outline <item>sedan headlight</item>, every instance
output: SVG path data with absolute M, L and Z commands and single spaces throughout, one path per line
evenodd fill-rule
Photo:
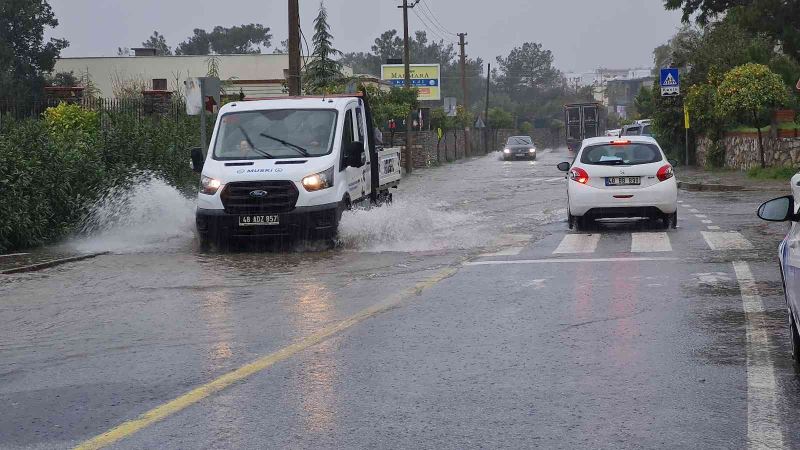
M 201 187 L 200 192 L 207 195 L 214 195 L 218 191 L 222 184 L 220 180 L 205 176 L 201 176 Z
M 506 148 L 502 151 L 506 154 L 510 154 L 511 152 L 512 151 L 508 148 Z
M 324 171 L 307 176 L 302 179 L 302 184 L 306 191 L 311 192 L 322 190 L 332 187 L 334 183 L 334 168 L 332 167 Z

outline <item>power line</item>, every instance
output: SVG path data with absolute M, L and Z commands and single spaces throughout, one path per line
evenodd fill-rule
M 441 21 L 439 21 L 436 15 L 427 3 L 427 0 L 422 0 L 422 4 L 427 11 L 429 12 L 432 19 L 438 27 L 441 30 L 445 33 L 453 36 L 457 36 L 457 34 L 450 31 L 443 25 Z
M 415 15 L 421 22 L 425 28 L 432 33 L 436 39 L 437 36 L 440 40 L 444 41 L 448 41 L 442 35 L 430 26 L 427 24 L 426 20 L 422 18 L 422 16 L 418 13 L 416 9 L 412 9 L 412 11 Z

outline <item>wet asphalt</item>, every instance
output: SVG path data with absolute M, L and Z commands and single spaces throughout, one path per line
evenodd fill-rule
M 606 223 L 585 234 L 597 235 L 596 247 L 585 253 L 554 254 L 570 232 L 566 226 L 565 181 L 554 165 L 569 158 L 564 151 L 545 151 L 537 161 L 502 162 L 495 154 L 412 174 L 403 184 L 391 207 L 351 213 L 343 221 L 341 247 L 329 251 L 313 243 L 284 243 L 280 246 L 243 246 L 228 254 L 200 253 L 192 234 L 190 208 L 174 228 L 156 226 L 153 234 L 110 232 L 90 245 L 112 254 L 35 273 L 0 277 L 0 448 L 71 448 L 251 362 L 287 348 L 389 299 L 393 305 L 122 438 L 112 448 L 748 448 L 748 431 L 765 411 L 754 411 L 752 378 L 748 378 L 747 318 L 733 263 L 747 263 L 766 311 L 760 322 L 769 340 L 761 348 L 774 374 L 773 409 L 766 416 L 786 448 L 800 448 L 800 373 L 791 362 L 776 248 L 787 227 L 761 223 L 753 214 L 759 203 L 782 192 L 681 193 L 680 228 L 668 231 L 669 251 L 632 253 L 631 234 L 664 231 L 643 222 Z M 712 229 L 739 232 L 752 248 L 713 251 L 702 235 Z M 449 275 L 414 291 L 415 286 L 444 270 Z

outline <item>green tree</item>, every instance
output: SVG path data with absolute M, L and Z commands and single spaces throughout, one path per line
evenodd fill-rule
M 494 107 L 489 110 L 488 125 L 491 128 L 496 130 L 499 129 L 508 129 L 514 127 L 514 119 L 513 115 L 509 112 L 503 109 Z
M 647 119 L 652 117 L 655 108 L 652 88 L 648 87 L 642 86 L 638 94 L 634 99 L 634 105 L 637 114 L 640 119 Z
M 156 54 L 160 56 L 172 55 L 172 50 L 167 43 L 165 37 L 157 31 L 154 31 L 152 36 L 146 41 L 142 43 L 142 47 L 156 49 Z
M 670 10 L 682 9 L 683 13 L 683 20 L 687 23 L 694 17 L 698 23 L 705 25 L 722 16 L 731 18 L 739 22 L 749 30 L 756 33 L 764 33 L 781 43 L 784 52 L 796 60 L 800 60 L 800 12 L 800 0 L 751 0 L 744 2 L 740 0 L 665 0 L 665 7 Z
M 314 22 L 315 33 L 312 39 L 313 49 L 311 59 L 305 68 L 304 82 L 306 91 L 310 93 L 319 93 L 331 89 L 343 79 L 341 62 L 333 58 L 343 55 L 340 51 L 333 47 L 333 39 L 328 22 L 327 10 L 321 1 L 318 14 Z
M 373 118 L 374 124 L 382 129 L 386 129 L 389 120 L 394 119 L 397 121 L 402 121 L 409 115 L 411 111 L 418 108 L 417 90 L 413 88 L 409 89 L 401 88 L 397 88 L 385 91 L 375 87 L 367 87 L 366 90 L 368 94 Z
M 39 97 L 44 83 L 44 74 L 52 71 L 60 51 L 69 46 L 66 40 L 52 38 L 45 42 L 44 35 L 45 29 L 57 27 L 58 22 L 47 0 L 5 0 L 0 3 L 0 100 L 16 98 L 27 99 Z
M 260 54 L 262 46 L 266 48 L 270 47 L 272 36 L 270 28 L 259 24 L 245 24 L 238 26 L 228 27 L 217 26 L 210 32 L 199 28 L 193 30 L 193 35 L 177 45 L 175 52 L 178 55 L 207 55 L 211 53 L 222 54 Z
M 717 91 L 716 111 L 719 116 L 724 117 L 739 118 L 757 128 L 758 132 L 759 155 L 762 168 L 766 166 L 764 154 L 761 129 L 762 119 L 765 113 L 785 104 L 789 101 L 787 90 L 781 78 L 764 65 L 750 63 L 733 69 L 726 74 Z
M 563 76 L 553 65 L 554 58 L 551 51 L 543 49 L 541 44 L 528 42 L 519 47 L 513 48 L 507 57 L 496 57 L 499 68 L 496 82 L 499 88 L 514 98 L 525 99 L 534 99 L 540 92 L 563 86 Z

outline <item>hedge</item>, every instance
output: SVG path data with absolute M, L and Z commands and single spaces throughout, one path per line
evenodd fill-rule
M 60 239 L 78 229 L 90 206 L 110 188 L 127 182 L 137 173 L 144 171 L 151 172 L 187 193 L 197 185 L 197 177 L 190 169 L 187 149 L 199 140 L 198 119 L 190 117 L 171 118 L 141 117 L 125 114 L 116 115 L 104 113 L 102 130 L 98 114 L 78 107 L 65 105 L 46 111 L 43 120 L 4 121 L 0 134 L 0 253 L 40 245 Z

